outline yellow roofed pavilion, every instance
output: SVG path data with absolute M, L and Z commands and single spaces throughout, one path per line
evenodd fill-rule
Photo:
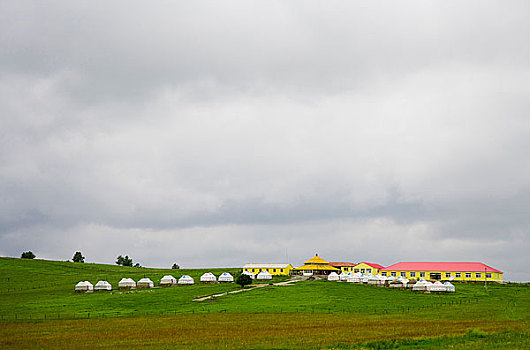
M 294 272 L 305 275 L 327 275 L 333 271 L 340 272 L 340 269 L 334 267 L 329 264 L 329 262 L 323 259 L 316 254 L 314 257 L 305 262 L 303 266 L 293 269 Z

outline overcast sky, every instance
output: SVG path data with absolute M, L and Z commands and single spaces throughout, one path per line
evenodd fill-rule
M 127 254 L 146 267 L 169 267 L 175 262 L 184 267 L 240 266 L 252 262 L 288 262 L 298 266 L 316 253 L 329 261 L 372 261 L 386 266 L 401 261 L 480 261 L 504 271 L 506 280 L 530 281 L 530 4 L 526 1 L 210 1 L 51 1 L 0 0 L 0 256 L 17 256 L 30 249 L 40 258 L 67 260 L 79 249 L 89 262 L 113 263 L 118 254 Z

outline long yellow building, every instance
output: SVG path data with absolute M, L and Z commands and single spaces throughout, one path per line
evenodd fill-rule
M 290 264 L 269 264 L 251 263 L 247 264 L 243 267 L 243 271 L 252 272 L 250 273 L 257 274 L 262 271 L 266 271 L 273 275 L 283 275 L 290 276 L 294 267 Z
M 433 280 L 475 281 L 485 281 L 502 282 L 503 278 L 503 272 L 482 263 L 472 262 L 401 262 L 387 267 L 380 270 L 380 273 L 384 276 L 395 277 L 399 277 L 419 279 L 423 278 Z

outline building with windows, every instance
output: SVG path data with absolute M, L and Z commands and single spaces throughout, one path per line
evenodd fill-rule
M 383 276 L 392 277 L 402 277 L 410 279 L 418 279 L 423 278 L 433 280 L 477 281 L 487 281 L 502 282 L 503 278 L 503 272 L 493 268 L 485 264 L 476 262 L 400 262 L 381 269 L 380 272 Z
M 330 265 L 341 270 L 341 271 L 345 273 L 352 272 L 353 274 L 355 265 L 357 265 L 356 263 L 346 262 L 330 262 L 329 265 Z
M 332 272 L 340 273 L 342 269 L 336 268 L 338 267 L 331 266 L 329 262 L 321 258 L 316 254 L 315 256 L 307 261 L 301 266 L 292 270 L 295 273 L 305 275 L 328 275 Z
M 365 262 L 357 263 L 354 267 L 354 273 L 362 273 L 375 275 L 380 273 L 380 270 L 384 268 L 383 266 L 378 264 Z
M 293 268 L 292 264 L 267 264 L 252 263 L 246 264 L 243 268 L 243 272 L 248 272 L 252 273 L 256 275 L 263 271 L 267 271 L 272 275 L 279 275 L 277 276 L 283 275 L 287 276 L 291 275 Z

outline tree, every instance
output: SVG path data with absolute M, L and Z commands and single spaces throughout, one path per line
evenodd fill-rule
M 248 285 L 252 284 L 252 280 L 250 276 L 246 274 L 241 274 L 237 277 L 236 282 L 236 283 L 240 285 L 243 289 L 246 285 Z
M 133 267 L 139 268 L 143 267 L 139 264 L 141 263 L 137 263 L 133 265 L 135 266 Z
M 180 266 L 178 264 L 174 263 L 172 266 L 172 269 L 180 269 Z
M 83 256 L 81 252 L 77 251 L 74 255 L 72 259 L 74 263 L 75 262 L 84 263 L 84 261 L 85 257 Z
M 119 255 L 117 258 L 116 264 L 123 266 L 128 266 L 132 267 L 133 265 L 133 260 L 126 255 L 124 258 L 122 255 Z
M 24 252 L 21 254 L 21 258 L 26 259 L 34 259 L 36 257 L 34 253 L 31 251 L 26 251 L 28 252 Z

